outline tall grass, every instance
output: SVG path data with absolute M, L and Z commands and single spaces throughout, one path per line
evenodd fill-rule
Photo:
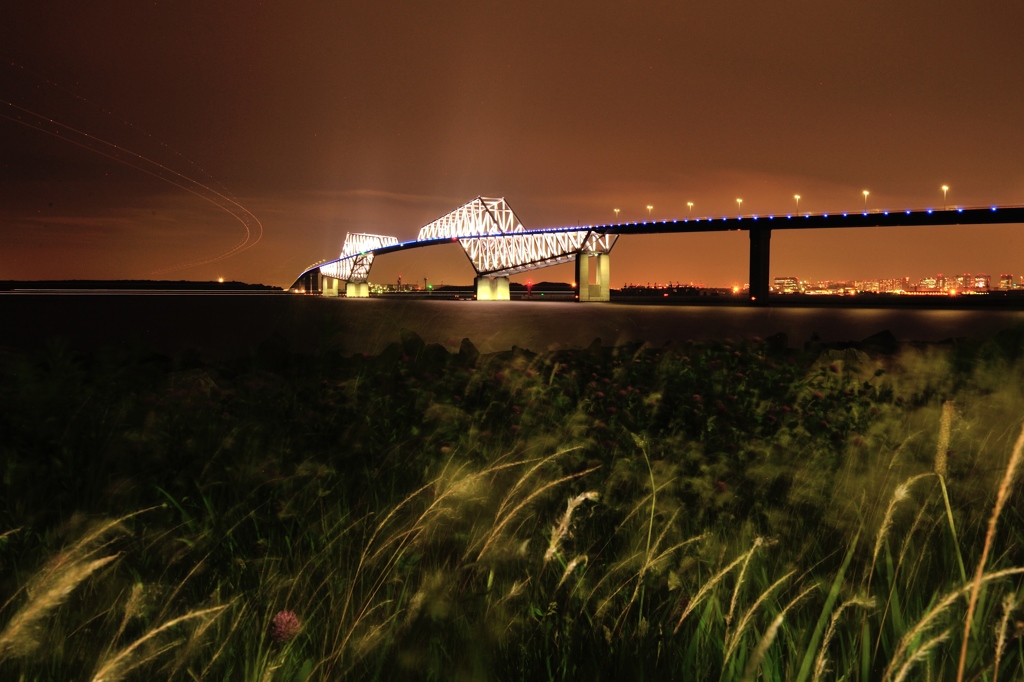
M 1023 441 L 1005 427 L 1024 415 L 1020 364 L 1003 347 L 905 349 L 900 356 L 871 356 L 848 350 L 806 356 L 754 342 L 590 349 L 546 354 L 453 355 L 410 336 L 375 359 L 257 354 L 219 367 L 140 357 L 89 358 L 68 354 L 8 360 L 0 387 L 0 425 L 6 431 L 0 547 L 0 678 L 110 680 L 139 678 L 288 680 L 327 679 L 827 679 L 1014 678 L 1024 673 L 1019 608 L 1024 561 L 1022 501 L 1011 494 Z

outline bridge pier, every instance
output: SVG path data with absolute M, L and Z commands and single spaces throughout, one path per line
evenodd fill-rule
M 320 275 L 320 285 L 321 295 L 327 297 L 337 297 L 339 294 L 339 284 L 340 280 L 326 275 Z
M 369 296 L 368 284 L 365 282 L 350 282 L 352 281 L 346 283 L 346 298 L 368 298 Z
M 490 277 L 480 276 L 475 279 L 477 297 L 478 301 L 488 300 L 509 301 L 510 297 L 509 279 L 507 276 L 501 277 Z
M 751 304 L 756 306 L 767 305 L 769 298 L 769 277 L 771 229 L 758 227 L 749 229 L 750 247 L 749 274 L 749 294 Z
M 606 253 L 582 253 L 576 255 L 576 278 L 579 302 L 606 302 L 610 300 L 610 255 Z M 594 270 L 595 278 L 595 283 L 590 283 L 591 265 L 591 257 L 596 261 Z

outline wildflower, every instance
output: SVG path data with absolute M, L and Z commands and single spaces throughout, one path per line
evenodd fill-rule
M 285 642 L 295 637 L 298 633 L 301 627 L 301 623 L 295 613 L 289 610 L 283 610 L 275 614 L 271 622 L 270 633 L 271 639 L 276 642 Z

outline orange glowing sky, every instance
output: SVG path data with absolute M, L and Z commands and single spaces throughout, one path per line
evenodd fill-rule
M 943 183 L 951 205 L 1024 204 L 1023 2 L 888 2 L 518 2 L 175 1 L 94 3 L 14 0 L 0 6 L 0 279 L 228 279 L 288 286 L 309 263 L 338 255 L 346 232 L 372 232 L 412 239 L 420 226 L 477 196 L 505 196 L 527 228 L 602 222 L 643 219 L 685 216 L 690 200 L 700 215 L 734 213 L 741 197 L 744 213 L 789 211 L 799 193 L 804 211 L 860 209 L 867 188 L 870 208 L 941 207 Z M 779 233 L 772 238 L 772 275 L 843 279 L 963 272 L 1024 273 L 1024 230 L 1015 226 Z M 612 254 L 612 284 L 674 281 L 724 286 L 747 281 L 746 234 L 622 237 Z M 470 283 L 474 272 L 457 246 L 378 258 L 370 279 Z M 530 274 L 531 279 L 572 280 L 571 265 Z

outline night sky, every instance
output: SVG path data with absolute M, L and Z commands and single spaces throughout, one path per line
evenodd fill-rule
M 690 200 L 697 215 L 745 213 L 790 212 L 799 193 L 802 211 L 860 210 L 866 188 L 869 208 L 941 207 L 943 183 L 951 205 L 1024 204 L 1024 3 L 1019 0 L 963 1 L 583 2 L 375 2 L 222 0 L 98 1 L 6 0 L 0 11 L 0 279 L 227 279 L 288 286 L 309 263 L 338 255 L 346 231 L 414 238 L 420 226 L 478 196 L 504 196 L 527 228 L 606 222 L 646 218 L 684 217 Z M 1024 226 L 773 233 L 771 275 L 840 279 L 971 272 L 1024 274 Z M 622 238 L 612 253 L 612 284 L 681 281 L 724 287 L 747 279 L 747 233 Z M 470 283 L 474 272 L 457 245 L 378 258 L 370 279 Z M 572 280 L 571 265 L 529 274 L 532 279 Z

